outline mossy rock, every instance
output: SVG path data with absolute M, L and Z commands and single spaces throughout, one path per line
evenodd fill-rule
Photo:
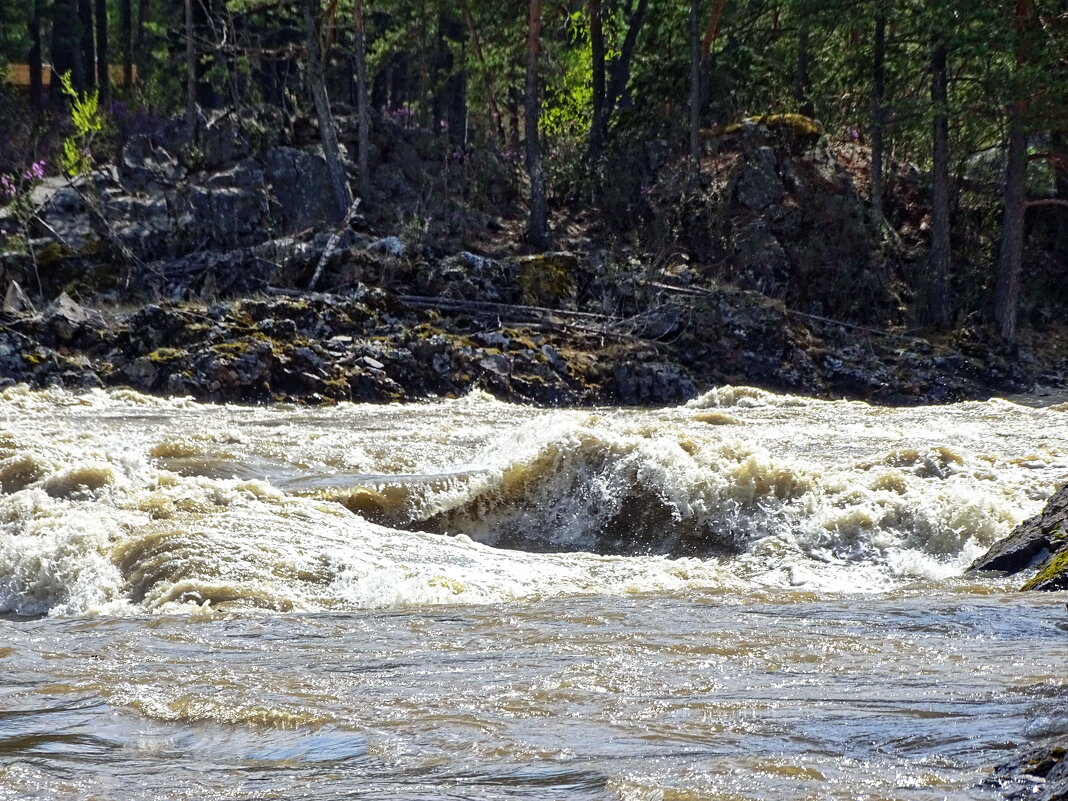
M 701 130 L 699 135 L 706 140 L 739 133 L 751 126 L 762 126 L 775 133 L 785 134 L 798 141 L 815 141 L 824 134 L 823 126 L 816 120 L 798 113 L 778 113 L 745 118 L 738 122 Z
M 1047 560 L 1040 568 L 1038 573 L 1021 587 L 1021 591 L 1042 590 L 1049 591 L 1068 590 L 1068 547 L 1063 547 Z
M 179 360 L 185 356 L 185 352 L 174 348 L 162 347 L 148 354 L 147 358 L 154 363 L 159 364 L 164 364 Z
M 549 252 L 515 259 L 518 268 L 517 281 L 521 290 L 523 302 L 529 305 L 557 307 L 568 301 L 573 301 L 577 291 L 576 275 L 579 265 L 578 257 L 570 252 Z

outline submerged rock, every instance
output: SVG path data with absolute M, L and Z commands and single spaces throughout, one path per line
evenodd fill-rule
M 1020 589 L 1029 590 L 1057 590 L 1068 589 L 1068 510 L 1068 485 L 1065 485 L 1049 499 L 1043 511 L 1020 524 L 1008 537 L 995 544 L 989 551 L 970 566 L 969 570 L 995 570 L 1015 573 L 1037 566 L 1040 572 Z

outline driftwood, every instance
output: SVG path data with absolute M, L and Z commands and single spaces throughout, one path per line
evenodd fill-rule
M 877 329 L 795 310 L 783 307 L 783 312 L 790 316 L 803 318 L 830 325 L 843 327 L 879 336 L 898 339 L 913 342 L 927 342 L 921 338 L 901 333 Z M 715 294 L 710 290 L 688 287 L 683 287 L 660 283 L 650 283 L 651 287 L 668 292 L 695 297 L 711 297 Z
M 407 305 L 417 308 L 428 308 L 446 312 L 472 314 L 491 314 L 503 322 L 520 323 L 541 330 L 566 331 L 620 340 L 655 343 L 655 338 L 639 336 L 622 329 L 635 323 L 635 318 L 623 318 L 592 313 L 516 304 L 509 304 L 441 297 L 402 295 L 398 299 Z

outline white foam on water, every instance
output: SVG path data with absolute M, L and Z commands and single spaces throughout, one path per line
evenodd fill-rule
M 201 612 L 238 607 L 281 611 L 505 602 L 564 594 L 654 592 L 717 588 L 740 592 L 767 586 L 850 592 L 878 590 L 954 576 L 1068 478 L 1068 440 L 1061 411 L 1031 409 L 999 401 L 923 409 L 886 409 L 858 403 L 811 401 L 742 387 L 715 390 L 683 408 L 655 411 L 550 411 L 516 407 L 474 394 L 457 401 L 402 407 L 339 406 L 332 409 L 220 407 L 143 396 L 128 390 L 82 394 L 9 388 L 0 393 L 0 610 L 26 614 Z M 346 490 L 356 472 L 396 473 L 399 465 L 410 477 Z M 209 476 L 166 468 L 201 458 L 213 468 Z M 250 468 L 229 479 L 219 460 Z M 272 466 L 263 479 L 248 478 L 264 465 Z M 302 496 L 284 488 L 309 486 Z

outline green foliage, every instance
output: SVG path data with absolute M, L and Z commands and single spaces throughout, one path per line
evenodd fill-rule
M 72 177 L 84 175 L 91 171 L 93 163 L 91 148 L 93 137 L 103 129 L 103 116 L 99 106 L 99 95 L 97 90 L 80 93 L 73 87 L 70 71 L 60 75 L 62 92 L 71 99 L 70 117 L 74 130 L 73 134 L 65 138 L 62 145 L 63 149 L 61 164 L 65 172 Z

